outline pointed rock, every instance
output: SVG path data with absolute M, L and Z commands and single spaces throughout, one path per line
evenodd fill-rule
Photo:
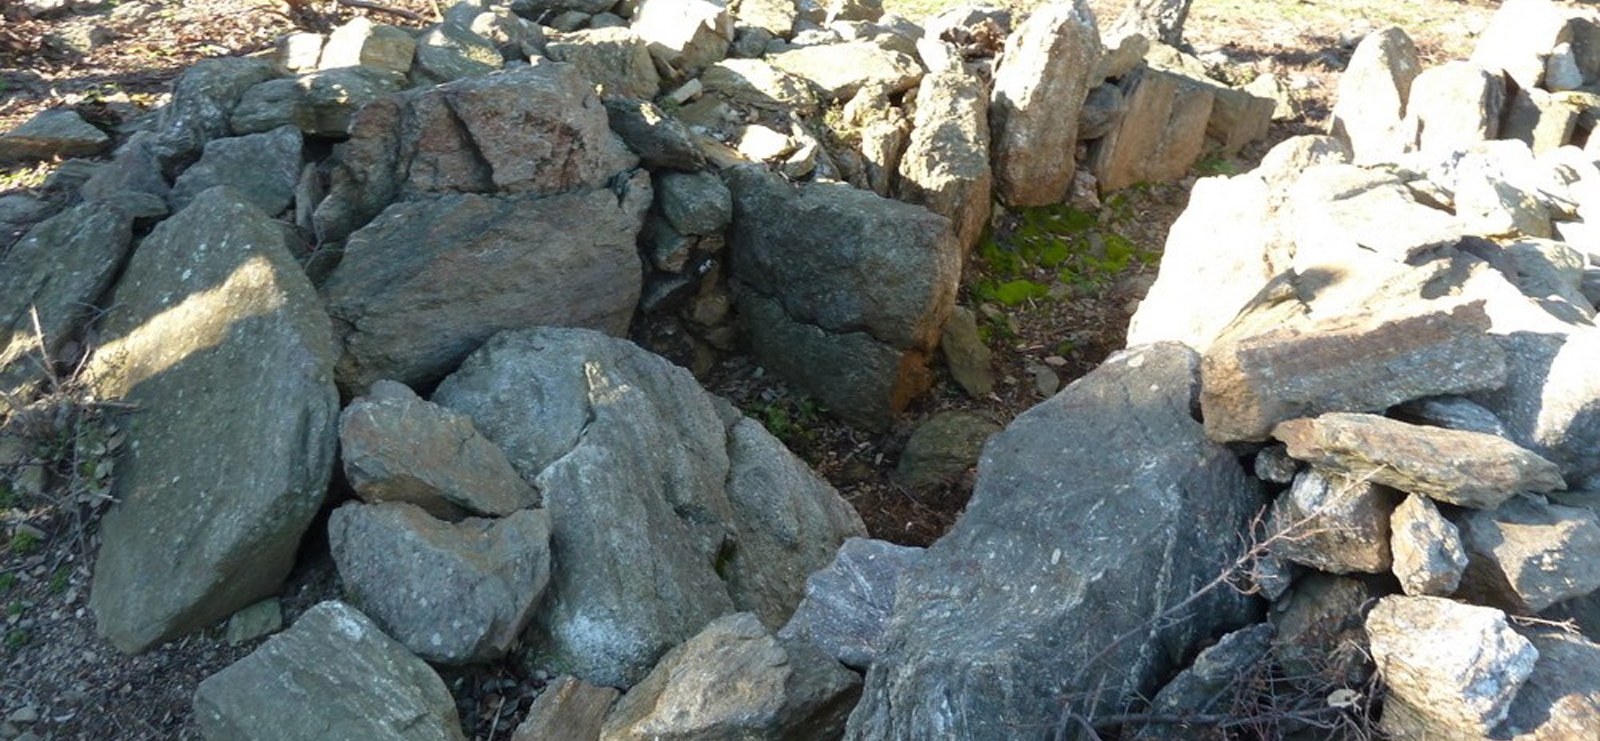
M 996 195 L 1009 206 L 1035 206 L 1059 203 L 1065 198 L 1074 172 L 1078 113 L 1091 88 L 1102 80 L 1091 79 L 1102 52 L 1095 16 L 1085 0 L 1040 5 L 1006 40 L 1006 55 L 995 73 L 989 117 Z

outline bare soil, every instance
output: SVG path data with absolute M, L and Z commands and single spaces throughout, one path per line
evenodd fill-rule
M 111 419 L 66 388 L 58 398 L 66 409 L 43 418 L 0 422 L 0 726 L 0 740 L 199 739 L 189 706 L 197 683 L 260 645 L 258 640 L 230 647 L 216 628 L 130 658 L 95 636 L 87 602 L 97 519 L 105 504 L 76 455 L 63 457 L 58 446 L 94 431 L 96 439 L 115 440 Z M 980 258 L 968 266 L 960 302 L 975 309 L 990 328 L 997 390 L 985 398 L 969 398 L 944 375 L 891 431 L 874 434 L 839 424 L 744 357 L 727 357 L 703 380 L 777 433 L 858 508 L 873 536 L 914 546 L 932 543 L 956 521 L 972 490 L 973 472 L 932 490 L 912 491 L 896 483 L 892 473 L 911 430 L 933 413 L 956 409 L 981 412 L 1002 424 L 1049 394 L 1041 368 L 1065 386 L 1122 346 L 1128 318 L 1154 276 L 1154 267 L 1138 261 L 1091 284 L 1015 306 L 987 305 L 972 293 L 989 268 Z M 91 4 L 57 17 L 30 18 L 13 3 L 0 2 L 0 132 L 47 108 L 71 107 L 110 132 L 122 132 L 164 101 L 177 74 L 200 58 L 256 53 L 290 30 L 327 30 L 358 12 L 385 23 L 413 24 L 396 14 L 353 9 L 330 1 L 228 0 L 129 0 L 116 6 Z M 1258 73 L 1278 73 L 1301 93 L 1305 114 L 1275 126 L 1271 137 L 1230 160 L 1207 159 L 1202 175 L 1246 171 L 1276 140 L 1324 128 L 1337 76 L 1360 34 L 1395 22 L 1409 29 L 1429 62 L 1465 56 L 1496 5 L 1483 0 L 1201 0 L 1190 15 L 1187 38 L 1199 53 L 1221 51 L 1240 82 Z M 473 739 L 507 739 L 545 679 L 492 666 L 446 675 Z M 1102 219 L 1103 229 L 1129 239 L 1141 252 L 1158 256 L 1168 230 L 1187 202 L 1189 181 L 1136 188 L 1125 195 L 1116 220 Z M 287 622 L 340 589 L 317 525 L 281 598 Z M 0 194 L 36 188 L 56 163 L 0 168 Z M 916 18 L 956 2 L 949 0 L 885 0 L 886 8 Z M 427 19 L 436 13 L 432 0 L 383 0 L 390 6 Z M 89 33 L 100 45 L 86 52 L 70 51 L 53 37 Z M 1091 0 L 1103 25 L 1115 19 L 1121 0 Z M 1000 214 L 994 228 L 1002 241 L 1019 226 L 1015 215 Z M 114 460 L 114 447 L 93 454 Z M 1038 0 L 1008 0 L 1023 9 Z

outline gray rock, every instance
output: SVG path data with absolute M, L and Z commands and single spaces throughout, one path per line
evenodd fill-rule
M 329 521 L 329 541 L 348 599 L 363 608 L 385 631 L 422 659 L 439 664 L 463 664 L 493 661 L 502 657 L 514 646 L 550 581 L 550 518 L 544 510 L 521 510 L 502 518 L 444 522 L 407 503 L 360 504 L 351 501 L 334 511 Z
M 996 196 L 1009 206 L 1033 206 L 1059 203 L 1065 198 L 1075 169 L 1078 113 L 1090 89 L 1102 81 L 1091 78 L 1102 52 L 1093 10 L 1082 0 L 1067 3 L 1054 3 L 1040 7 L 1021 24 L 1006 41 L 1007 52 L 995 72 L 989 115 Z
M 1261 663 L 1270 648 L 1274 630 L 1270 624 L 1261 623 L 1229 633 L 1198 655 L 1191 666 L 1169 681 L 1152 700 L 1149 712 L 1154 715 L 1179 716 L 1200 715 L 1212 710 L 1217 700 Z M 1146 726 L 1132 737 L 1136 739 L 1181 739 L 1189 737 L 1193 730 L 1179 725 L 1150 724 Z
M 239 645 L 280 631 L 283 626 L 283 615 L 281 605 L 277 597 L 272 597 L 240 610 L 229 618 L 225 631 L 225 640 L 231 645 Z
M 694 143 L 693 134 L 681 121 L 666 114 L 655 104 L 649 101 L 628 99 L 607 99 L 605 106 L 611 128 L 639 158 L 642 165 L 654 169 L 669 169 L 683 171 L 697 171 L 705 167 L 705 159 L 698 146 Z
M 510 8 L 490 5 L 466 20 L 464 24 L 468 29 L 496 45 L 503 59 L 509 62 L 519 62 L 538 58 L 546 52 L 549 39 L 543 26 L 520 18 Z M 606 26 L 604 22 L 598 23 L 591 17 L 591 28 L 598 29 Z M 614 23 L 613 27 L 626 27 L 626 22 Z
M 1567 13 L 1548 0 L 1510 0 L 1501 4 L 1478 40 L 1470 61 L 1496 73 L 1503 71 L 1522 88 L 1540 87 L 1545 81 L 1546 61 L 1554 48 L 1567 34 Z
M 267 132 L 283 126 L 294 126 L 308 135 L 342 137 L 350 133 L 354 115 L 365 105 L 403 90 L 405 79 L 400 73 L 370 67 L 343 67 L 328 70 L 309 72 L 295 77 L 270 80 L 247 89 L 230 115 L 231 126 L 236 134 Z
M 734 36 L 734 25 L 725 0 L 642 0 L 632 16 L 632 28 L 648 44 L 651 54 L 664 64 L 692 75 L 725 57 Z
M 1551 94 L 1537 88 L 1516 90 L 1508 102 L 1500 136 L 1505 139 L 1516 139 L 1528 144 L 1535 154 L 1540 154 L 1560 147 L 1570 142 L 1580 119 L 1580 110 L 1571 104 L 1568 98 Z
M 545 195 L 605 187 L 616 174 L 631 169 L 638 161 L 608 128 L 605 110 L 589 84 L 571 65 L 545 64 L 510 70 L 487 78 L 466 80 L 375 102 L 363 108 L 351 123 L 351 140 L 336 148 L 330 195 L 316 210 L 317 233 L 323 241 L 342 240 L 398 198 L 433 193 L 509 191 Z
M 359 497 L 368 502 L 405 502 L 418 506 L 437 518 L 454 520 L 469 512 L 481 516 L 507 516 L 518 510 L 539 506 L 539 493 L 519 477 L 500 448 L 481 436 L 467 417 L 422 400 L 407 387 L 389 380 L 373 384 L 370 395 L 355 399 L 340 415 L 340 444 L 345 475 Z
M 0 259 L 0 360 L 0 410 L 24 403 L 33 384 L 48 376 L 49 366 L 87 321 L 127 259 L 135 219 L 126 209 L 114 203 L 95 202 L 80 205 L 38 223 Z
M 57 109 L 40 112 L 19 126 L 0 135 L 0 162 L 9 162 L 56 158 L 92 156 L 110 147 L 111 139 L 106 133 L 84 121 L 76 112 L 70 109 Z
M 1493 412 L 1466 398 L 1455 396 L 1424 397 L 1398 405 L 1394 410 L 1396 418 L 1409 422 L 1509 438 L 1510 434 L 1504 425 Z
M 922 68 L 913 57 L 901 52 L 887 49 L 870 40 L 799 48 L 769 57 L 772 65 L 813 85 L 824 98 L 837 101 L 849 99 L 864 87 L 885 86 L 890 92 L 897 93 L 916 87 L 922 76 Z
M 207 141 L 230 134 L 230 117 L 234 108 L 246 90 L 275 76 L 271 62 L 265 59 L 228 57 L 202 60 L 183 73 L 175 84 L 170 102 L 160 110 L 156 123 L 152 153 L 161 166 L 161 173 L 170 179 L 198 157 Z
M 952 309 L 942 334 L 939 348 L 953 379 L 970 397 L 979 398 L 986 396 L 993 390 L 995 380 L 990 365 L 992 353 L 984 343 L 979 333 L 976 318 L 971 310 L 961 306 L 957 306 Z
M 303 138 L 299 130 L 292 127 L 283 127 L 266 133 L 215 140 L 206 145 L 200 160 L 180 175 L 168 197 L 173 211 L 181 210 L 199 194 L 213 187 L 224 185 L 233 189 L 249 203 L 269 215 L 280 215 L 290 206 L 300 176 Z
M 845 541 L 831 564 L 807 577 L 804 597 L 789 621 L 778 633 L 780 639 L 810 643 L 845 665 L 863 671 L 869 668 L 878 655 L 894 604 L 899 576 L 922 557 L 923 549 L 895 545 L 884 541 L 854 538 Z
M 690 259 L 694 254 L 697 243 L 694 239 L 679 232 L 661 215 L 654 213 L 648 215 L 639 237 L 639 244 L 642 252 L 656 269 L 676 275 L 681 274 L 688 268 Z M 652 292 L 647 288 L 643 293 L 649 297 Z M 652 307 L 646 307 L 646 311 L 654 311 Z
M 1080 111 L 1077 134 L 1080 141 L 1088 141 L 1098 139 L 1113 131 L 1126 113 L 1127 105 L 1120 89 L 1115 84 L 1103 83 L 1091 89 Z
M 1552 237 L 1553 233 L 1548 207 L 1531 192 L 1512 181 L 1499 163 L 1491 162 L 1489 156 L 1469 154 L 1458 163 L 1456 170 L 1458 177 L 1454 194 L 1455 211 L 1465 233 L 1485 236 L 1522 237 Z M 1530 153 L 1524 152 L 1524 159 L 1531 159 Z
M 1447 596 L 1454 593 L 1469 562 L 1457 528 L 1442 516 L 1432 500 L 1419 495 L 1409 495 L 1395 510 L 1390 520 L 1393 570 L 1405 594 L 1412 596 Z
M 525 719 L 512 734 L 511 741 L 598 741 L 606 715 L 620 694 L 618 690 L 608 687 L 598 687 L 570 676 L 563 676 L 550 683 L 533 702 Z
M 464 741 L 454 701 L 444 683 L 427 664 L 390 638 L 360 612 L 342 602 L 323 602 L 306 612 L 290 630 L 271 639 L 254 652 L 201 682 L 194 699 L 195 716 L 207 741 L 321 741 L 386 738 L 398 741 Z
M 435 392 L 435 402 L 470 415 L 483 434 L 506 450 L 513 466 L 540 489 L 551 517 L 554 572 L 548 596 L 526 636 L 527 661 L 600 684 L 623 687 L 637 683 L 664 652 L 693 635 L 712 619 L 741 607 L 786 613 L 800 600 L 800 577 L 825 566 L 838 542 L 863 531 L 844 503 L 757 425 L 715 405 L 686 371 L 629 343 L 582 330 L 538 329 L 500 334 L 472 356 Z
M 1357 47 L 1339 81 L 1329 132 L 1349 146 L 1357 163 L 1389 162 L 1405 151 L 1407 139 L 1403 124 L 1412 84 L 1422 69 L 1416 46 L 1403 29 L 1391 26 L 1367 35 Z
M 753 614 L 739 613 L 714 620 L 690 640 L 666 654 L 651 673 L 617 702 L 600 735 L 601 741 L 689 741 L 693 739 L 769 738 L 774 739 L 837 739 L 859 694 L 861 679 L 831 658 L 807 644 L 780 641 L 772 637 Z
M 957 64 L 924 76 L 917 93 L 915 122 L 907 148 L 899 163 L 899 175 L 894 191 L 898 199 L 920 204 L 949 219 L 965 254 L 973 249 L 987 227 L 991 210 L 992 172 L 989 159 L 990 131 L 987 112 L 989 95 L 984 81 Z
M 1256 454 L 1253 464 L 1253 471 L 1256 477 L 1266 482 L 1281 484 L 1291 484 L 1300 470 L 1300 464 L 1288 456 L 1286 447 L 1280 444 L 1275 444 L 1264 448 Z
M 602 88 L 602 97 L 653 98 L 659 93 L 660 79 L 645 41 L 628 28 L 606 28 L 551 34 L 544 53 L 554 60 L 574 64 L 585 77 Z
M 1271 434 L 1286 443 L 1291 456 L 1319 467 L 1461 506 L 1478 509 L 1494 508 L 1521 491 L 1544 492 L 1566 488 L 1556 465 L 1502 438 L 1476 433 L 1418 426 L 1369 414 L 1331 413 L 1312 419 L 1298 419 L 1278 424 Z M 1441 450 L 1452 451 L 1448 457 L 1439 456 Z
M 709 66 L 699 79 L 707 91 L 733 101 L 772 111 L 796 110 L 802 113 L 814 111 L 818 105 L 817 97 L 807 81 L 761 59 L 728 59 Z
M 786 38 L 792 35 L 799 13 L 795 0 L 739 0 L 734 5 L 733 11 L 740 24 L 764 30 L 775 37 Z
M 116 502 L 103 518 L 90 602 L 101 632 L 123 651 L 138 652 L 158 642 L 201 629 L 277 591 L 290 570 L 301 537 L 322 505 L 334 463 L 338 398 L 332 376 L 336 352 L 327 317 L 305 275 L 290 255 L 282 227 L 224 187 L 201 193 L 185 210 L 161 223 L 142 243 L 116 286 L 114 304 L 104 321 L 101 344 L 89 363 L 88 376 L 99 398 L 138 406 L 125 425 L 128 442 L 112 489 Z
M 793 186 L 776 175 L 753 168 L 739 168 L 725 174 L 734 198 L 735 218 L 730 237 L 734 277 L 740 291 L 741 323 L 760 360 L 848 421 L 870 426 L 883 425 L 929 383 L 925 365 L 953 304 L 961 253 L 946 220 L 917 206 L 896 202 L 841 184 L 811 183 Z
M 984 445 L 991 436 L 1000 431 L 1001 427 L 982 414 L 966 412 L 942 412 L 932 416 L 917 426 L 908 440 L 895 471 L 896 481 L 914 489 L 928 488 L 955 480 L 976 465 Z
M 1273 656 L 1288 677 L 1296 678 L 1289 686 L 1324 690 L 1328 685 L 1361 686 L 1373 672 L 1370 658 L 1364 651 L 1363 620 L 1375 601 L 1391 588 L 1368 578 L 1354 578 L 1309 571 L 1273 601 L 1269 617 L 1276 631 L 1273 637 Z
M 731 221 L 733 213 L 732 197 L 728 188 L 716 174 L 703 173 L 666 173 L 655 176 L 654 181 L 657 203 L 666 220 L 679 232 L 686 235 L 706 236 L 721 233 Z
M 1539 497 L 1515 497 L 1494 510 L 1465 512 L 1457 522 L 1470 559 L 1457 594 L 1482 604 L 1489 604 L 1520 613 L 1536 613 L 1566 599 L 1584 596 L 1600 589 L 1600 515 L 1591 509 L 1550 503 Z
M 1061 698 L 1095 689 L 1103 707 L 1149 692 L 1200 639 L 1249 622 L 1249 600 L 1228 590 L 1213 591 L 1195 601 L 1192 621 L 1162 621 L 1161 612 L 1215 577 L 1239 546 L 1234 535 L 1262 504 L 1258 488 L 1226 448 L 1207 441 L 1191 413 L 1198 386 L 1198 357 L 1180 345 L 1168 343 L 1127 350 L 1014 421 L 986 447 L 973 497 L 960 521 L 900 578 L 894 614 L 846 736 L 851 739 L 908 738 L 1012 739 L 1018 727 L 1049 727 L 1060 718 Z
M 618 335 L 625 334 L 639 296 L 641 276 L 635 240 L 644 215 L 607 189 L 552 197 L 460 195 L 397 203 L 351 237 L 342 260 L 321 287 L 345 348 L 338 374 L 342 387 L 359 391 L 378 379 L 391 378 L 413 386 L 426 385 L 450 372 L 462 359 L 499 330 L 543 325 L 587 327 Z M 647 202 L 648 187 L 641 174 L 634 187 L 641 190 L 638 198 Z
M 1423 71 L 1413 82 L 1407 104 L 1406 120 L 1402 125 L 1408 146 L 1431 156 L 1442 156 L 1497 137 L 1506 97 L 1504 79 L 1471 62 L 1452 61 Z
M 729 50 L 730 57 L 742 59 L 758 59 L 766 54 L 768 48 L 775 40 L 771 33 L 763 29 L 739 25 L 736 29 L 735 38 Z
M 405 75 L 410 71 L 417 47 L 417 41 L 410 32 L 398 27 L 374 23 L 366 17 L 358 16 L 332 30 L 322 48 L 317 67 L 323 70 L 346 67 L 363 66 Z
M 1437 731 L 1459 737 L 1486 734 L 1507 717 L 1516 694 L 1533 671 L 1540 652 L 1529 641 L 1510 629 L 1502 612 L 1434 597 L 1389 596 L 1381 600 L 1367 617 L 1366 626 L 1374 659 L 1392 697 L 1428 719 Z
M 1271 549 L 1275 555 L 1328 573 L 1343 574 L 1355 572 L 1384 573 L 1392 567 L 1390 517 L 1403 495 L 1365 480 L 1326 474 L 1313 469 L 1298 475 L 1288 492 L 1275 501 L 1268 522 L 1269 531 L 1283 536 Z
M 1111 192 L 1139 182 L 1158 182 L 1175 180 L 1185 175 L 1202 154 L 1206 141 L 1206 132 L 1215 102 L 1215 95 L 1209 87 L 1196 84 L 1188 77 L 1160 70 L 1140 68 L 1122 77 L 1118 85 L 1127 107 L 1118 126 L 1095 142 L 1089 153 L 1090 167 L 1099 181 L 1102 192 Z
M 414 63 L 410 73 L 414 85 L 437 85 L 467 78 L 483 76 L 502 68 L 503 59 L 498 47 L 491 41 L 465 27 L 450 22 L 433 26 L 417 38 Z
M 1288 419 L 1333 411 L 1380 411 L 1400 402 L 1433 395 L 1493 389 L 1505 384 L 1506 355 L 1484 331 L 1489 323 L 1482 305 L 1468 305 L 1396 317 L 1392 312 L 1342 317 L 1307 326 L 1279 321 L 1269 315 L 1251 321 L 1244 315 L 1208 348 L 1203 365 L 1204 389 L 1201 400 L 1208 436 L 1219 441 L 1264 440 L 1273 425 Z
M 116 199 L 127 193 L 149 194 L 163 201 L 170 189 L 157 158 L 157 136 L 152 132 L 138 132 L 116 150 L 110 163 L 97 167 L 78 190 L 85 201 L 104 201 Z

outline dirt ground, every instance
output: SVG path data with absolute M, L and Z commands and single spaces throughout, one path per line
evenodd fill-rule
M 199 739 L 189 706 L 197 682 L 254 649 L 259 640 L 230 647 L 217 629 L 128 658 L 94 635 L 87 599 L 97 517 L 105 505 L 94 476 L 114 475 L 104 466 L 86 482 L 80 450 L 33 483 L 19 481 L 23 455 L 3 439 L 27 425 L 32 439 L 116 441 L 115 428 L 94 410 L 65 408 L 28 421 L 6 420 L 0 432 L 0 564 L 0 741 Z M 1002 424 L 1121 348 L 1128 318 L 1153 276 L 1167 230 L 1186 205 L 1191 179 L 1131 189 L 1100 213 L 1092 231 L 1124 238 L 1141 257 L 1116 270 L 1009 307 L 983 300 L 975 290 L 993 269 L 982 257 L 968 265 L 960 301 L 978 313 L 988 333 L 998 385 L 987 398 L 968 398 L 944 375 L 892 430 L 874 435 L 837 423 L 743 358 L 726 358 L 706 379 L 708 386 L 763 420 L 857 507 L 875 537 L 918 546 L 932 542 L 956 520 L 972 488 L 972 473 L 932 490 L 910 491 L 891 475 L 911 430 L 932 413 L 955 409 L 977 411 Z M 174 77 L 199 58 L 259 51 L 290 30 L 327 30 L 358 11 L 386 23 L 412 24 L 400 14 L 353 10 L 332 2 L 260 0 L 137 0 L 84 6 L 61 16 L 29 18 L 12 2 L 0 1 L 0 132 L 47 108 L 70 106 L 110 132 L 125 129 L 164 101 Z M 1194 176 L 1246 171 L 1276 140 L 1323 129 L 1337 77 L 1360 34 L 1395 22 L 1409 29 L 1429 62 L 1465 56 L 1496 5 L 1484 0 L 1198 0 L 1189 18 L 1187 40 L 1209 60 L 1225 60 L 1241 80 L 1266 71 L 1283 76 L 1303 99 L 1305 114 L 1274 126 L 1271 138 L 1230 159 L 1207 158 Z M 495 666 L 446 676 L 474 739 L 507 739 L 544 680 Z M 339 591 L 317 524 L 282 598 L 286 621 Z M 0 167 L 0 194 L 36 188 L 54 164 Z M 886 9 L 916 18 L 955 2 L 950 0 L 885 0 Z M 383 4 L 426 19 L 435 13 L 432 0 L 386 0 Z M 1001 214 L 994 230 L 1002 245 L 1025 229 L 1020 216 Z M 1123 0 L 1092 0 L 1103 25 L 1116 17 Z M 114 459 L 113 441 L 87 453 L 93 460 Z M 1009 0 L 1013 6 L 1030 7 L 1037 0 Z M 1027 277 L 1050 283 L 1048 270 Z

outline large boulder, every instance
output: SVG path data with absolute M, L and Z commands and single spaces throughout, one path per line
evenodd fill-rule
M 696 741 L 702 739 L 837 739 L 859 694 L 860 678 L 825 654 L 808 644 L 774 639 L 753 614 L 738 613 L 715 620 L 687 642 L 669 652 L 640 684 L 618 699 L 600 735 L 601 741 Z
M 915 121 L 908 146 L 900 160 L 895 195 L 902 200 L 920 204 L 949 219 L 964 252 L 970 252 L 987 229 L 992 203 L 992 172 L 989 159 L 990 143 L 987 88 L 983 80 L 956 63 L 924 77 L 918 90 Z
M 1502 3 L 1479 38 L 1470 60 L 1496 73 L 1503 72 L 1521 88 L 1534 88 L 1544 85 L 1548 60 L 1558 43 L 1570 40 L 1567 22 L 1568 13 L 1549 0 L 1510 0 Z
M 1358 163 L 1390 161 L 1405 151 L 1406 142 L 1403 127 L 1412 83 L 1422 69 L 1416 46 L 1404 30 L 1397 27 L 1389 27 L 1367 35 L 1357 47 L 1340 81 L 1328 132 L 1348 145 Z
M 479 79 L 464 80 L 381 100 L 363 107 L 350 124 L 350 141 L 337 146 L 329 196 L 317 207 L 315 224 L 321 240 L 342 240 L 399 198 L 442 193 L 482 193 L 500 191 L 546 195 L 604 187 L 616 174 L 632 168 L 639 161 L 609 129 L 606 114 L 590 83 L 570 64 L 539 64 Z
M 464 664 L 492 661 L 503 657 L 520 637 L 550 578 L 549 518 L 543 510 L 522 510 L 498 519 L 469 518 L 456 524 L 438 520 L 410 503 L 361 504 L 352 501 L 335 510 L 329 520 L 329 543 L 349 600 L 365 610 L 389 634 L 421 658 L 437 664 Z
M 852 716 L 847 739 L 919 738 L 1014 739 L 1018 728 L 1049 728 L 1060 718 L 1062 698 L 1094 692 L 1101 707 L 1116 707 L 1140 695 L 1148 697 L 1202 639 L 1251 621 L 1251 600 L 1226 588 L 1193 595 L 1238 555 L 1237 535 L 1262 504 L 1261 491 L 1226 447 L 1208 441 L 1191 413 L 1198 390 L 1198 357 L 1178 344 L 1166 343 L 1127 350 L 1018 418 L 986 447 L 972 499 L 959 523 L 903 575 L 884 646 L 868 674 L 862 702 Z M 1169 620 L 1166 610 L 1193 596 L 1183 620 Z
M 729 239 L 743 330 L 759 360 L 848 421 L 868 426 L 883 426 L 929 383 L 926 365 L 953 304 L 962 255 L 947 220 L 915 205 L 897 202 L 839 183 L 790 184 L 778 175 L 754 168 L 738 168 L 725 175 L 734 197 L 735 219 Z
M 989 116 L 996 195 L 1009 206 L 1031 206 L 1055 204 L 1064 200 L 1074 175 L 1078 113 L 1090 89 L 1102 81 L 1092 78 L 1101 54 L 1100 37 L 1093 12 L 1084 0 L 1051 4 L 1038 7 L 1006 40 L 1006 55 L 995 73 Z
M 525 636 L 529 661 L 600 684 L 625 688 L 641 680 L 660 656 L 717 617 L 737 610 L 758 611 L 776 628 L 800 600 L 801 577 L 826 565 L 840 542 L 865 530 L 846 504 L 755 423 L 714 402 L 684 370 L 627 342 L 585 330 L 545 328 L 498 334 L 438 387 L 433 401 L 468 415 L 484 435 L 507 451 L 514 468 L 539 488 L 551 519 L 552 579 L 545 601 Z
M 137 406 L 126 422 L 127 446 L 112 491 L 117 503 L 103 517 L 90 601 L 100 632 L 124 651 L 137 652 L 163 640 L 201 629 L 279 590 L 290 569 L 301 538 L 324 501 L 334 462 L 338 400 L 332 377 L 336 351 L 329 321 L 308 279 L 290 255 L 282 227 L 225 187 L 202 192 L 185 210 L 160 224 L 143 242 L 115 288 L 115 304 L 104 320 L 102 343 L 88 368 L 97 396 Z
M 311 608 L 287 631 L 272 638 L 251 654 L 201 682 L 194 697 L 195 714 L 206 741 L 323 741 L 383 738 L 398 741 L 464 741 L 455 704 L 444 682 L 429 666 L 386 635 L 363 614 L 342 602 L 328 601 Z
M 1452 61 L 1423 71 L 1413 81 L 1407 104 L 1406 120 L 1402 125 L 1407 144 L 1428 156 L 1442 157 L 1454 151 L 1466 149 L 1475 144 L 1497 138 L 1506 98 L 1505 79 L 1472 62 Z
M 1215 102 L 1215 95 L 1210 86 L 1198 84 L 1187 76 L 1150 68 L 1140 68 L 1122 78 L 1118 84 L 1127 106 L 1121 121 L 1111 132 L 1095 142 L 1090 151 L 1091 167 L 1104 193 L 1142 182 L 1157 182 L 1175 180 L 1183 176 L 1202 154 L 1206 141 L 1207 129 Z
M 503 329 L 548 325 L 586 327 L 618 335 L 626 333 L 643 281 L 635 242 L 650 195 L 649 183 L 641 174 L 621 202 L 611 190 L 595 190 L 552 197 L 456 195 L 397 203 L 350 237 L 342 260 L 322 286 L 344 348 L 338 376 L 342 387 L 355 392 L 386 377 L 416 386 L 437 381 L 489 337 Z

